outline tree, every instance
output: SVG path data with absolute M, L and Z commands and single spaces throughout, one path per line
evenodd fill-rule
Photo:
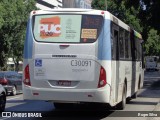
M 147 17 L 148 21 L 146 21 L 147 25 L 151 26 L 153 29 L 154 27 L 154 29 L 159 31 L 159 34 L 160 32 L 159 30 L 160 30 L 160 23 L 159 25 L 160 17 L 159 15 L 160 11 L 160 6 L 159 8 L 160 4 L 160 1 L 158 0 L 142 0 L 143 4 L 145 5 L 145 9 L 142 11 L 147 14 L 146 15 L 141 17 Z
M 158 55 L 159 57 L 160 53 L 160 44 L 159 40 L 160 41 L 159 37 L 160 33 L 160 23 L 159 25 L 160 17 L 159 15 L 160 11 L 160 1 L 156 0 L 141 0 L 141 2 L 143 5 L 143 9 L 141 9 L 139 18 L 141 19 L 143 27 L 144 27 L 143 32 L 142 31 L 143 38 L 145 41 L 145 49 L 146 55 L 155 55 L 153 56 Z
M 144 46 L 146 51 L 146 55 L 159 55 L 160 53 L 160 38 L 159 40 L 160 34 L 160 23 L 159 25 L 160 17 L 159 15 L 160 11 L 160 1 L 158 0 L 106 0 L 107 1 L 108 9 L 106 9 L 112 13 L 112 14 L 116 16 L 127 24 L 132 28 L 141 33 L 145 42 L 144 41 L 145 45 Z M 105 10 L 105 0 L 97 0 L 93 0 L 92 5 L 92 6 L 94 9 L 98 9 Z
M 134 0 L 134 2 L 129 0 L 93 0 L 92 3 L 92 8 L 96 9 L 105 10 L 106 10 L 106 7 L 107 9 L 107 10 L 120 19 L 130 26 L 132 28 L 139 32 L 142 32 L 142 28 L 143 29 L 140 23 L 140 19 L 138 18 L 140 6 L 139 5 L 139 0 Z M 107 4 L 107 7 L 106 6 Z
M 157 30 L 153 29 L 150 29 L 149 33 L 148 34 L 148 38 L 145 44 L 145 47 L 146 55 L 156 56 L 155 55 L 159 56 L 160 50 L 160 34 L 159 36 Z
M 0 62 L 1 70 L 5 70 L 6 68 L 6 63 L 8 56 L 8 55 L 10 48 L 10 44 L 9 40 L 10 40 L 8 35 L 6 35 L 10 32 L 7 28 L 7 22 L 4 20 L 6 20 L 5 16 L 7 12 L 5 9 L 5 3 L 6 3 L 5 1 L 1 1 L 0 4 L 0 17 L 1 15 L 0 19 L 1 23 L 0 24 L 0 47 L 1 45 L 0 50 L 1 51 L 0 58 Z
M 0 39 L 0 52 L 1 50 L 0 59 L 0 64 L 1 70 L 6 70 L 6 61 L 7 61 L 9 57 L 13 57 L 16 64 L 17 66 L 19 60 L 22 60 L 23 42 L 24 42 L 26 26 L 28 18 L 29 12 L 35 9 L 36 9 L 35 4 L 35 0 L 1 0 L 0 3 Z
M 33 0 L 23 2 L 25 1 L 23 0 L 17 0 L 15 5 L 17 8 L 17 17 L 16 15 L 17 23 L 16 21 L 14 28 L 15 26 L 14 30 L 15 28 L 13 35 L 12 33 L 13 38 L 11 42 L 12 43 L 11 46 L 12 48 L 16 48 L 17 49 L 12 49 L 11 52 L 11 57 L 12 57 L 16 67 L 16 71 L 20 70 L 19 69 L 19 63 L 20 59 L 22 61 L 23 48 L 25 36 L 26 29 L 28 17 L 30 12 L 31 11 L 36 9 L 35 5 L 35 1 Z M 22 16 L 19 16 L 20 15 Z

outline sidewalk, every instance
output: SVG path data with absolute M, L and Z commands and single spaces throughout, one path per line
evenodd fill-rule
M 152 111 L 154 112 L 158 112 L 158 117 L 148 117 L 148 119 L 146 120 L 160 120 L 160 115 L 159 117 L 160 113 L 160 100 L 159 103 L 156 105 L 154 110 Z

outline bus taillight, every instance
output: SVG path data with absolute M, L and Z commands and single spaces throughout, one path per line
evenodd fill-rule
M 106 77 L 106 73 L 105 69 L 101 66 L 99 79 L 98 88 L 104 87 L 107 83 Z
M 29 69 L 29 65 L 28 64 L 25 68 L 24 75 L 24 81 L 23 81 L 25 85 L 31 86 L 30 79 Z

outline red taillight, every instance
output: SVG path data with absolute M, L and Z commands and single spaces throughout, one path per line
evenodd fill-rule
M 25 85 L 27 85 L 31 86 L 30 79 L 29 69 L 29 65 L 28 64 L 25 68 L 24 73 L 24 81 L 23 81 Z
M 4 78 L 2 79 L 0 79 L 0 84 L 3 85 L 7 85 L 8 84 L 8 80 Z
M 98 88 L 104 87 L 107 83 L 106 77 L 106 73 L 105 69 L 101 66 L 99 79 Z

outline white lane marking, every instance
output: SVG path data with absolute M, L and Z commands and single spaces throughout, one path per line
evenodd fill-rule
M 13 98 L 9 98 L 6 100 L 11 100 L 16 99 L 21 97 L 15 97 Z
M 1 118 L 0 120 L 3 120 L 10 119 L 12 118 Z
M 8 100 L 11 100 L 21 98 L 19 97 L 15 97 L 11 98 L 6 99 Z M 11 118 L 11 117 L 7 118 L 0 118 L 0 120 L 12 119 Z M 4 112 L 5 112 L 5 111 L 4 110 Z

